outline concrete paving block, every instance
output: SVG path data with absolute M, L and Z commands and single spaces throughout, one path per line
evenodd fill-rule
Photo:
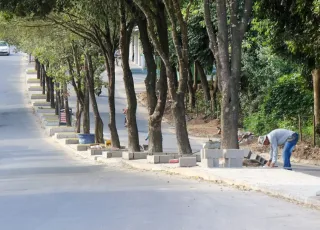
M 132 160 L 133 158 L 133 153 L 129 152 L 125 151 L 127 152 L 122 152 L 122 158 L 126 160 Z
M 173 154 L 171 155 L 160 155 L 159 158 L 159 163 L 170 163 L 168 162 L 172 159 L 174 159 L 174 155 Z
M 44 94 L 32 94 L 30 99 L 33 100 L 42 100 L 40 99 L 44 100 L 48 97 Z
M 78 144 L 77 147 L 77 151 L 87 151 L 90 146 L 89 144 Z
M 160 163 L 160 155 L 147 155 L 147 162 L 151 164 L 155 164 Z
M 197 165 L 196 158 L 197 157 L 192 156 L 194 157 L 180 157 L 179 160 L 179 166 L 182 167 L 193 167 Z
M 102 155 L 103 155 L 104 158 L 121 158 L 122 156 L 122 152 L 124 151 L 107 150 L 109 151 L 103 151 Z
M 59 121 L 57 120 L 58 121 L 50 120 L 45 120 L 44 122 L 43 120 L 43 125 L 46 126 L 58 126 L 59 125 Z
M 55 109 L 49 108 L 37 108 L 36 111 L 36 113 L 41 114 L 55 114 Z
M 242 149 L 223 149 L 223 156 L 226 158 L 239 158 L 243 159 L 244 157 L 244 150 Z
M 243 167 L 243 159 L 239 158 L 226 158 L 225 161 L 224 167 L 229 168 L 239 168 Z
M 50 107 L 51 105 L 51 103 L 50 102 L 42 101 L 37 101 L 33 103 L 33 106 L 36 107 L 43 107 L 41 106 L 46 107 Z
M 102 155 L 102 151 L 104 150 L 100 149 L 90 149 L 88 150 L 89 154 L 89 155 L 94 156 L 98 155 Z
M 65 140 L 65 144 L 79 144 L 79 139 L 77 138 L 70 138 Z
M 72 138 L 76 138 L 78 137 L 77 133 L 65 132 L 67 133 L 62 132 L 64 133 L 55 133 L 55 138 L 58 139 Z
M 147 159 L 147 153 L 145 152 L 134 152 L 133 155 L 133 159 Z
M 37 83 L 40 84 L 40 79 L 34 78 L 29 78 L 27 81 L 28 85 L 29 84 Z
M 46 129 L 46 133 L 50 136 L 52 136 L 56 133 L 61 132 L 70 132 L 74 133 L 75 132 L 75 128 L 73 127 L 59 126 L 55 126 L 57 127 L 49 127 Z
M 201 149 L 201 153 L 202 159 L 206 159 L 221 158 L 223 157 L 223 150 L 219 149 Z
M 42 87 L 40 86 L 32 86 L 28 88 L 28 91 L 31 92 L 36 92 L 34 91 L 38 92 L 42 92 Z

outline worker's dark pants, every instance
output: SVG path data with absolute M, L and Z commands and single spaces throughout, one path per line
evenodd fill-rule
M 290 158 L 293 150 L 298 141 L 299 137 L 300 136 L 296 133 L 295 132 L 292 136 L 292 139 L 288 141 L 285 143 L 282 155 L 284 164 L 284 169 L 292 170 L 291 167 Z

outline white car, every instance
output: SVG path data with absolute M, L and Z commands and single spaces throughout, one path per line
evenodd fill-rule
M 10 54 L 10 48 L 9 44 L 3 41 L 0 41 L 0 54 L 3 55 L 3 54 L 9 56 Z

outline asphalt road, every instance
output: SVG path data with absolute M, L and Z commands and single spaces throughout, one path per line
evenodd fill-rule
M 214 229 L 260 230 L 311 229 L 319 229 L 320 223 L 320 212 L 309 209 L 258 193 L 240 191 L 201 181 L 183 179 L 178 177 L 147 172 L 134 171 L 127 169 L 107 168 L 101 165 L 96 165 L 75 158 L 53 143 L 51 139 L 44 136 L 37 123 L 30 107 L 26 105 L 23 73 L 25 66 L 19 55 L 12 55 L 8 57 L 0 56 L 0 221 L 0 229 L 7 230 L 119 230 L 135 229 L 140 230 L 162 229 L 177 230 Z

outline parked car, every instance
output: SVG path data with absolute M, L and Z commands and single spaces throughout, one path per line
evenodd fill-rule
M 1 55 L 5 55 L 9 56 L 10 54 L 10 48 L 9 44 L 3 41 L 0 41 L 0 53 Z

